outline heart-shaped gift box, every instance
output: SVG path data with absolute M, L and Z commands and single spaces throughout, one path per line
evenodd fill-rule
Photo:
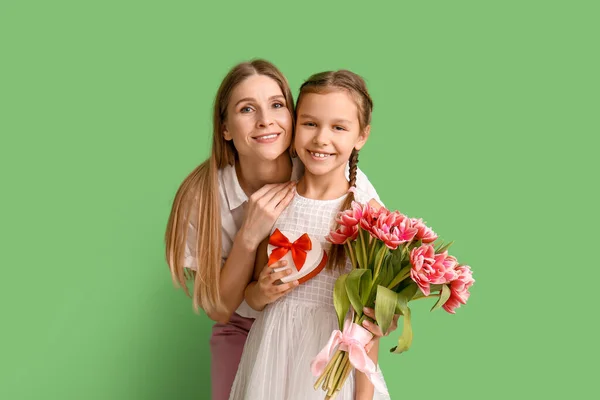
M 267 249 L 269 257 L 268 265 L 271 265 L 280 260 L 287 260 L 287 266 L 274 269 L 275 273 L 291 267 L 293 273 L 280 279 L 284 284 L 298 279 L 300 283 L 308 281 L 320 273 L 327 263 L 327 255 L 318 240 L 311 236 L 305 233 L 300 235 L 281 231 L 276 228 L 270 237 Z

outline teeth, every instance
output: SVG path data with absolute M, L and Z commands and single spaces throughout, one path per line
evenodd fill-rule
M 273 135 L 269 135 L 257 137 L 257 139 L 267 139 L 276 138 L 277 136 L 277 134 L 271 134 Z
M 312 155 L 319 158 L 324 158 L 329 156 L 331 154 L 318 153 L 310 151 L 309 151 L 311 155 Z

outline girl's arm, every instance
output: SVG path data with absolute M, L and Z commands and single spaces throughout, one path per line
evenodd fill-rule
M 369 380 L 366 375 L 359 371 L 356 371 L 355 380 L 355 400 L 372 400 L 374 395 L 374 386 Z M 377 365 L 378 361 L 379 340 L 376 340 L 368 353 L 369 358 Z
M 287 261 L 281 260 L 267 267 L 268 258 L 267 253 L 268 238 L 260 244 L 257 254 L 254 271 L 254 280 L 246 287 L 245 294 L 245 299 L 249 306 L 258 311 L 262 311 L 267 304 L 271 303 L 286 294 L 298 285 L 298 281 L 293 281 L 285 284 L 280 282 L 280 279 L 292 273 L 290 267 L 280 272 L 273 272 L 273 270 L 287 265 Z

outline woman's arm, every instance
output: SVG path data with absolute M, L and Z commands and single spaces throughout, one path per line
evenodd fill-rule
M 256 249 L 252 243 L 244 239 L 243 233 L 240 229 L 234 240 L 230 253 L 221 270 L 219 286 L 222 302 L 224 309 L 217 312 L 212 312 L 207 315 L 213 320 L 222 323 L 227 323 L 232 315 L 242 302 L 243 298 L 244 289 L 247 283 L 251 281 L 253 270 Z
M 209 317 L 217 322 L 226 323 L 244 299 L 245 288 L 252 279 L 254 269 L 256 250 L 263 239 L 267 236 L 278 217 L 291 201 L 294 195 L 294 182 L 280 184 L 266 184 L 249 198 L 245 217 L 241 227 L 234 239 L 230 253 L 221 270 L 219 283 L 220 295 L 225 309 L 219 312 L 210 313 Z

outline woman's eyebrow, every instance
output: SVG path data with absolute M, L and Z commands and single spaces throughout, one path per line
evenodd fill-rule
M 257 101 L 253 98 L 251 97 L 241 98 L 238 102 L 237 101 L 234 107 L 237 107 L 240 103 L 248 101 L 249 102 Z
M 256 99 L 252 97 L 245 97 L 236 102 L 234 107 L 237 107 L 240 103 L 248 101 L 249 102 L 256 102 Z M 269 97 L 269 101 L 271 101 L 275 99 L 280 99 L 285 100 L 285 97 L 282 95 L 277 95 Z

